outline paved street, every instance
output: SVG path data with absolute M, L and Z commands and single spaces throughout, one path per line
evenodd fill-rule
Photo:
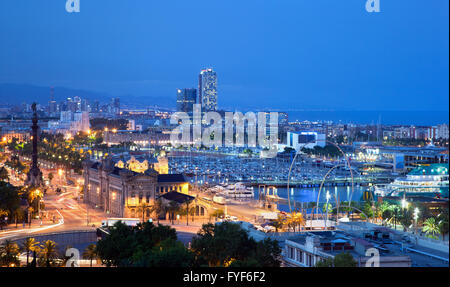
M 40 219 L 33 219 L 31 225 L 18 224 L 18 226 L 12 224 L 6 227 L 4 231 L 0 231 L 0 240 L 26 235 L 32 235 L 53 232 L 58 232 L 72 230 L 79 230 L 93 229 L 101 225 L 101 223 L 107 216 L 104 212 L 94 207 L 90 207 L 87 211 L 87 205 L 81 202 L 78 196 L 78 188 L 75 186 L 69 186 L 65 184 L 64 176 L 58 176 L 56 171 L 40 167 L 46 180 L 51 171 L 55 176 L 47 192 L 44 196 L 43 201 L 44 207 L 42 223 Z M 19 186 L 23 185 L 23 178 L 18 177 L 10 170 L 10 182 L 12 185 Z M 61 189 L 61 193 L 56 192 L 57 187 Z M 72 178 L 76 181 L 80 176 Z

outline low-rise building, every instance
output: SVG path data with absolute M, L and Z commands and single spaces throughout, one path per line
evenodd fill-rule
M 31 135 L 30 134 L 31 129 L 25 129 L 27 128 L 21 129 L 1 129 L 0 127 L 0 140 L 4 142 L 9 142 L 15 139 L 19 142 L 27 141 L 29 140 Z
M 48 126 L 46 130 L 51 133 L 61 133 L 65 134 L 69 133 L 73 135 L 79 132 L 88 132 L 90 128 L 90 123 L 89 112 L 84 111 L 82 112 L 62 111 L 60 114 L 60 120 L 56 121 L 49 121 Z
M 378 256 L 380 267 L 411 267 L 411 257 L 400 254 L 385 254 L 379 251 L 379 245 L 376 250 L 374 244 L 362 238 L 352 236 L 340 231 L 320 231 L 318 232 L 307 232 L 290 238 L 286 240 L 283 255 L 283 261 L 287 266 L 296 267 L 315 267 L 320 261 L 324 261 L 329 258 L 333 258 L 340 253 L 347 252 L 352 255 L 358 267 L 365 267 L 367 262 L 368 266 L 373 263 L 373 256 Z
M 120 131 L 113 130 L 115 131 L 105 131 L 103 134 L 104 143 L 109 146 L 113 145 L 117 145 L 126 142 L 132 142 L 137 145 L 142 147 L 155 146 L 162 146 L 168 144 L 170 141 L 170 135 L 162 132 L 144 132 L 124 130 L 118 130 Z
M 138 172 L 122 167 L 118 167 L 110 157 L 101 161 L 94 162 L 89 160 L 84 162 L 84 200 L 86 203 L 100 207 L 106 212 L 112 216 L 133 218 L 142 216 L 138 211 L 144 206 L 148 207 L 163 194 L 174 191 L 187 194 L 189 190 L 189 185 L 183 174 L 160 174 L 153 168 L 153 162 L 148 162 L 148 169 L 144 171 Z M 144 213 L 144 217 L 147 219 L 153 216 L 148 208 Z
M 448 124 L 437 125 L 438 133 L 438 137 L 444 139 L 449 139 L 449 128 Z
M 287 132 L 286 146 L 294 149 L 297 151 L 302 148 L 313 148 L 316 146 L 324 147 L 326 144 L 326 135 L 321 133 L 309 131 L 302 131 L 300 132 Z

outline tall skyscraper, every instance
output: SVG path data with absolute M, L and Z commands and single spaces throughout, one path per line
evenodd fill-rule
M 82 99 L 81 102 L 81 110 L 82 112 L 89 111 L 89 104 L 88 100 L 84 99 Z
M 198 87 L 199 95 L 199 103 L 201 104 L 203 112 L 213 111 L 217 111 L 217 76 L 216 72 L 211 69 L 205 69 L 200 72 L 199 79 L 199 89 Z
M 120 109 L 120 98 L 112 98 L 112 106 L 115 108 Z
M 76 112 L 78 108 L 77 102 L 73 99 L 71 98 L 67 98 L 66 102 L 67 108 L 67 110 L 72 112 Z
M 112 98 L 111 103 L 111 112 L 115 114 L 119 114 L 120 112 L 120 98 Z
M 49 109 L 49 113 L 52 114 L 57 112 L 58 106 L 55 100 L 54 99 L 54 89 L 52 86 L 50 89 L 50 94 Z
M 100 109 L 99 106 L 99 101 L 94 101 L 93 105 L 92 106 L 91 111 L 95 113 L 98 113 Z
M 193 105 L 196 104 L 197 92 L 197 90 L 193 88 L 185 88 L 183 89 L 177 89 L 177 111 L 181 112 L 192 113 L 193 111 Z

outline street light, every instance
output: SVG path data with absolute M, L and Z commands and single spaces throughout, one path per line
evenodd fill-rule
M 402 209 L 406 209 L 407 208 L 409 203 L 407 202 L 405 198 L 403 198 L 401 202 Z
M 38 215 L 40 219 L 40 207 L 41 197 L 41 193 L 39 189 L 36 189 L 34 192 L 35 197 L 39 198 L 38 199 Z
M 60 184 L 62 184 L 62 180 L 63 170 L 62 169 L 58 169 L 58 173 L 60 180 Z
M 417 235 L 417 222 L 419 215 L 420 211 L 417 207 L 414 209 L 414 213 L 415 227 L 415 232 Z
M 401 205 L 403 213 L 403 217 L 405 217 L 407 208 L 408 208 L 409 203 L 406 200 L 404 196 L 403 199 L 401 201 Z
M 326 214 L 325 227 L 325 231 L 327 228 L 328 212 L 329 208 L 328 207 L 329 200 L 331 197 L 331 196 L 328 190 L 327 189 L 326 196 Z

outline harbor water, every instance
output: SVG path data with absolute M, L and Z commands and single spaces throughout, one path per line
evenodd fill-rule
M 334 187 L 323 187 L 320 194 L 319 205 L 322 206 L 326 203 L 326 192 L 328 191 L 331 197 L 329 203 L 335 206 L 336 204 L 336 200 L 337 198 L 340 202 L 347 201 L 351 198 L 352 201 L 358 202 L 362 200 L 363 192 L 369 190 L 369 187 L 354 186 L 354 191 L 352 196 L 352 186 L 336 186 Z M 303 188 L 298 187 L 294 188 L 289 188 L 291 203 L 291 208 L 294 200 L 297 204 L 295 205 L 299 208 L 302 202 L 305 208 L 309 202 L 316 202 L 319 191 L 319 187 L 311 188 Z M 280 197 L 286 199 L 288 198 L 288 192 L 287 188 L 276 188 L 276 194 Z M 278 204 L 278 210 L 282 211 L 289 212 L 289 208 L 287 204 Z M 259 197 L 259 192 L 257 187 L 254 188 L 255 194 L 255 198 L 258 199 Z M 269 193 L 272 194 L 272 191 Z

